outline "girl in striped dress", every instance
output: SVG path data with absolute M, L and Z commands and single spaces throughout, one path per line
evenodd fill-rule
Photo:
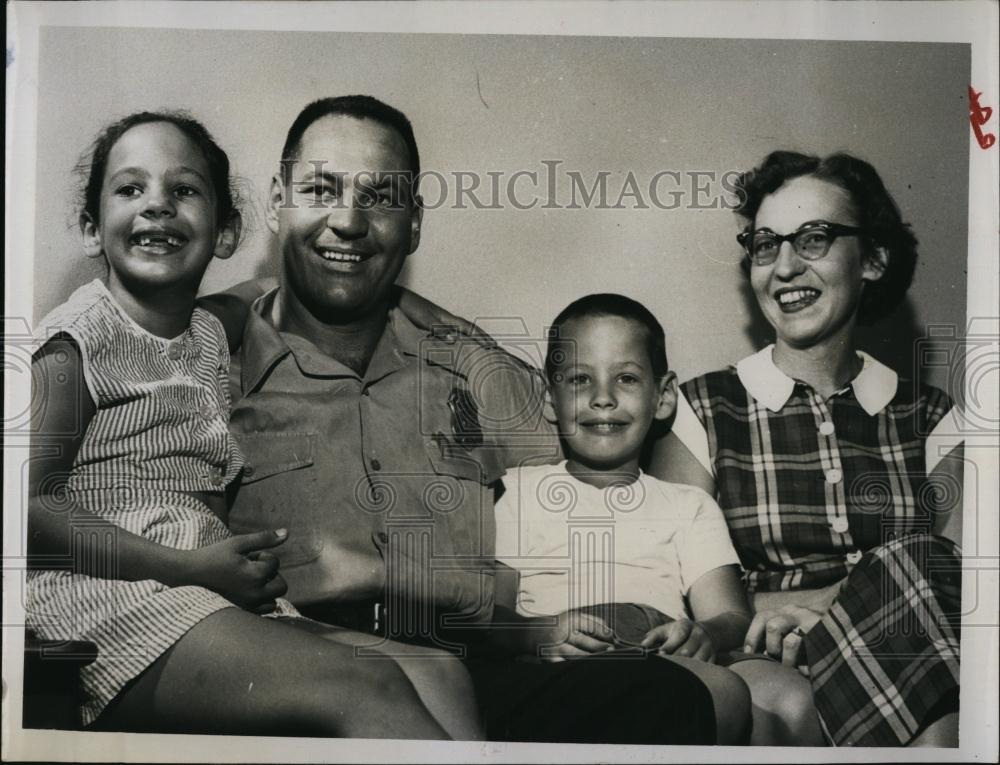
M 949 399 L 941 390 L 904 379 L 856 347 L 855 326 L 887 315 L 904 297 L 914 273 L 917 243 L 873 166 L 846 153 L 821 158 L 779 151 L 738 181 L 742 202 L 737 212 L 750 223 L 739 238 L 746 250 L 745 271 L 761 311 L 774 329 L 776 343 L 728 368 L 685 382 L 672 433 L 659 443 L 655 460 L 671 480 L 696 484 L 717 496 L 744 567 L 756 614 L 746 637 L 746 651 L 803 667 L 816 709 L 787 709 L 788 684 L 762 684 L 754 702 L 796 722 L 800 744 L 817 719 L 828 740 L 835 745 L 874 746 L 957 745 L 960 630 L 961 449 Z M 751 684 L 768 673 L 766 662 L 742 662 L 732 667 Z M 755 730 L 774 723 L 765 715 L 755 719 Z
M 240 220 L 230 189 L 228 159 L 202 125 L 181 114 L 142 112 L 114 123 L 95 142 L 80 222 L 86 255 L 105 258 L 109 268 L 107 286 L 98 280 L 82 287 L 38 325 L 32 369 L 36 406 L 29 478 L 29 554 L 45 556 L 46 569 L 29 572 L 26 624 L 44 639 L 93 641 L 100 651 L 96 662 L 82 670 L 81 724 L 100 730 L 416 738 L 445 738 L 457 714 L 431 710 L 397 660 L 355 661 L 352 646 L 322 638 L 306 619 L 261 619 L 263 613 L 295 614 L 280 597 L 286 589 L 270 549 L 285 540 L 283 529 L 233 537 L 227 530 L 225 492 L 239 475 L 244 460 L 228 431 L 228 349 L 221 323 L 194 304 L 199 283 L 212 257 L 228 258 L 237 244 Z M 457 662 L 437 669 L 454 678 Z

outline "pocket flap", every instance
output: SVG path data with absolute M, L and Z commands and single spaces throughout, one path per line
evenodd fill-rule
M 495 483 L 505 472 L 499 447 L 483 446 L 467 450 L 443 434 L 436 434 L 425 441 L 427 455 L 435 473 L 487 485 Z
M 242 476 L 242 483 L 251 483 L 277 474 L 310 466 L 314 464 L 314 453 L 317 433 L 262 432 L 247 434 L 234 434 L 235 439 L 243 452 L 246 462 Z

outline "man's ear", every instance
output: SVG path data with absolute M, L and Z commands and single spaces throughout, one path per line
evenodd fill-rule
M 234 210 L 231 214 L 229 219 L 217 235 L 216 245 L 214 251 L 215 258 L 226 259 L 232 255 L 239 241 L 242 224 L 242 217 L 239 212 Z
M 285 203 L 285 185 L 279 172 L 274 175 L 272 179 L 268 198 L 266 206 L 265 217 L 266 225 L 273 234 L 277 235 L 279 231 L 279 219 L 278 212 Z
M 886 247 L 880 246 L 874 246 L 871 251 L 865 258 L 863 265 L 862 278 L 867 281 L 877 281 L 883 276 L 889 265 L 889 253 Z
M 103 250 L 99 228 L 92 218 L 89 213 L 82 213 L 79 217 L 79 224 L 82 236 L 84 252 L 87 257 L 92 258 L 100 257 L 103 253 Z
M 678 397 L 678 387 L 676 374 L 669 370 L 659 382 L 659 398 L 656 410 L 654 414 L 654 419 L 659 420 L 666 420 L 672 416 L 676 408 Z
M 420 241 L 423 211 L 423 203 L 421 195 L 416 195 L 413 200 L 414 207 L 411 213 L 411 234 L 409 252 L 408 254 L 413 254 L 418 248 Z

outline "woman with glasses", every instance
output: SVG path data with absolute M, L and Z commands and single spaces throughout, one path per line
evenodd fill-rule
M 942 436 L 952 418 L 950 401 L 940 390 L 905 379 L 856 348 L 855 327 L 889 314 L 903 299 L 915 272 L 916 240 L 872 165 L 844 153 L 822 159 L 791 152 L 773 152 L 762 165 L 740 177 L 738 214 L 748 222 L 739 240 L 748 255 L 742 265 L 776 342 L 725 370 L 700 376 L 682 385 L 683 395 L 672 433 L 655 444 L 651 471 L 667 479 L 701 486 L 718 498 L 746 572 L 746 581 L 756 614 L 746 638 L 746 653 L 763 654 L 788 666 L 798 666 L 807 678 L 826 740 L 838 746 L 958 745 L 961 447 L 949 452 Z M 770 697 L 759 702 L 782 715 L 755 717 L 755 726 L 780 725 L 795 710 L 780 710 L 782 696 L 792 697 L 782 674 L 773 671 Z M 768 662 L 739 662 L 733 666 L 756 689 L 767 687 Z

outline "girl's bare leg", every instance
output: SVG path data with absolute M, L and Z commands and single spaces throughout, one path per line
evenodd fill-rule
M 808 680 L 795 669 L 772 661 L 761 659 L 736 662 L 728 668 L 742 678 L 750 689 L 753 717 L 753 731 L 750 743 L 756 746 L 826 746 L 813 699 L 811 686 Z
M 751 716 L 751 697 L 746 684 L 741 678 L 727 668 L 686 657 L 662 655 L 663 659 L 679 664 L 698 677 L 708 689 L 712 697 L 716 716 L 716 743 L 722 745 L 739 745 L 747 742 L 753 720 Z
M 485 740 L 485 733 L 478 709 L 471 677 L 460 660 L 442 650 L 385 640 L 380 637 L 308 620 L 290 620 L 294 625 L 342 645 L 357 647 L 371 646 L 381 654 L 393 658 L 409 679 L 426 708 L 453 740 Z M 357 661 L 379 663 L 386 659 L 361 658 Z
M 427 739 L 445 739 L 449 737 L 425 707 L 396 661 L 357 661 L 351 648 L 269 619 L 265 619 L 235 608 L 226 608 L 201 621 L 116 698 L 97 723 L 99 729 L 228 734 Z

